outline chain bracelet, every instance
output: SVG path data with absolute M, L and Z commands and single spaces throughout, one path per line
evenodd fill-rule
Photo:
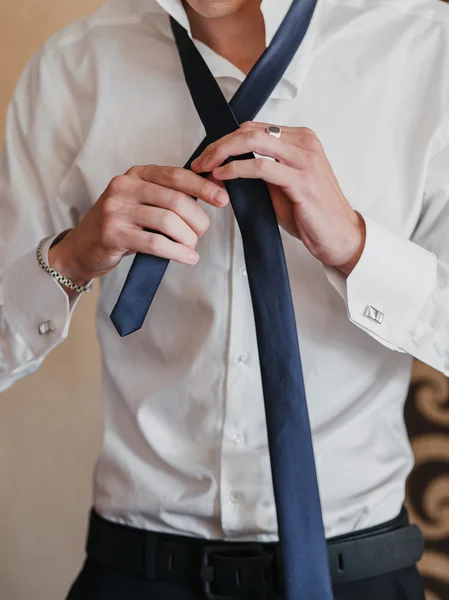
M 90 282 L 86 285 L 79 285 L 73 282 L 68 278 L 49 266 L 45 261 L 42 253 L 43 247 L 45 243 L 49 238 L 44 238 L 39 244 L 37 248 L 36 254 L 37 260 L 41 268 L 52 277 L 61 284 L 70 289 L 74 290 L 79 293 L 90 292 L 92 288 L 92 282 Z

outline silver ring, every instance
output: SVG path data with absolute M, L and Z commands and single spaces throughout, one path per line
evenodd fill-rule
M 265 129 L 266 133 L 267 133 L 272 136 L 278 138 L 280 138 L 282 133 L 282 129 L 279 126 L 271 125 Z

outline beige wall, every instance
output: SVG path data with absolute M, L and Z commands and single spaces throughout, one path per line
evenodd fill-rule
M 84 297 L 75 315 L 69 339 L 52 354 L 39 371 L 0 395 L 0 600 L 63 600 L 67 589 L 82 561 L 86 520 L 91 501 L 91 476 L 93 464 L 99 449 L 101 433 L 99 363 L 99 353 L 93 324 L 95 296 Z M 3 140 L 5 110 L 19 74 L 31 55 L 47 37 L 70 21 L 96 9 L 101 0 L 0 0 L 0 106 L 1 120 L 0 135 Z

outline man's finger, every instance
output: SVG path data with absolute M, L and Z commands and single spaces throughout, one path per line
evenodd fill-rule
M 174 241 L 182 244 L 192 249 L 194 249 L 198 241 L 198 234 L 178 215 L 173 211 L 153 206 L 140 205 L 136 206 L 134 222 L 138 225 L 149 230 L 162 233 Z
M 291 186 L 298 180 L 297 171 L 288 166 L 261 158 L 256 159 L 242 160 L 236 160 L 222 167 L 215 169 L 213 173 L 217 179 L 226 180 L 230 180 L 239 178 L 252 179 L 261 179 L 268 183 L 284 188 Z
M 145 181 L 158 184 L 165 187 L 182 192 L 214 206 L 224 206 L 230 201 L 227 192 L 211 181 L 200 176 L 196 173 L 180 167 L 164 167 L 152 165 L 134 167 L 126 173 L 131 177 L 137 177 Z
M 199 236 L 203 235 L 209 226 L 209 218 L 199 203 L 196 202 L 191 196 L 184 193 L 158 184 L 143 182 L 138 199 L 140 204 L 152 206 L 162 209 L 166 209 L 175 213 Z M 217 187 L 221 187 L 216 184 Z
M 199 259 L 199 255 L 192 249 L 182 244 L 173 241 L 161 234 L 139 230 L 129 229 L 124 240 L 124 242 L 129 250 L 134 253 L 150 254 L 178 262 L 183 264 L 192 265 L 197 263 Z
M 301 148 L 291 143 L 290 139 L 285 139 L 277 138 L 268 134 L 262 129 L 255 129 L 242 131 L 238 134 L 227 136 L 211 145 L 198 162 L 193 164 L 192 167 L 195 171 L 202 172 L 204 171 L 209 172 L 221 165 L 230 157 L 240 156 L 248 153 L 253 152 L 263 156 L 267 156 L 294 168 L 299 169 L 307 168 L 309 161 L 309 151 Z
M 315 145 L 320 144 L 319 139 L 315 132 L 311 128 L 305 127 L 296 127 L 280 126 L 281 130 L 281 137 L 287 137 L 290 142 L 306 149 L 310 149 Z M 242 124 L 239 131 L 243 131 L 260 130 L 266 132 L 267 127 L 277 124 L 271 123 L 254 122 L 250 121 Z

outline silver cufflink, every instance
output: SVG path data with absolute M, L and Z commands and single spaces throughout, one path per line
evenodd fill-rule
M 45 335 L 50 333 L 54 331 L 54 326 L 51 320 L 49 320 L 39 324 L 38 329 L 40 335 Z
M 383 322 L 384 317 L 384 313 L 383 313 L 372 306 L 371 305 L 367 305 L 364 312 L 364 316 L 371 319 L 379 324 Z

